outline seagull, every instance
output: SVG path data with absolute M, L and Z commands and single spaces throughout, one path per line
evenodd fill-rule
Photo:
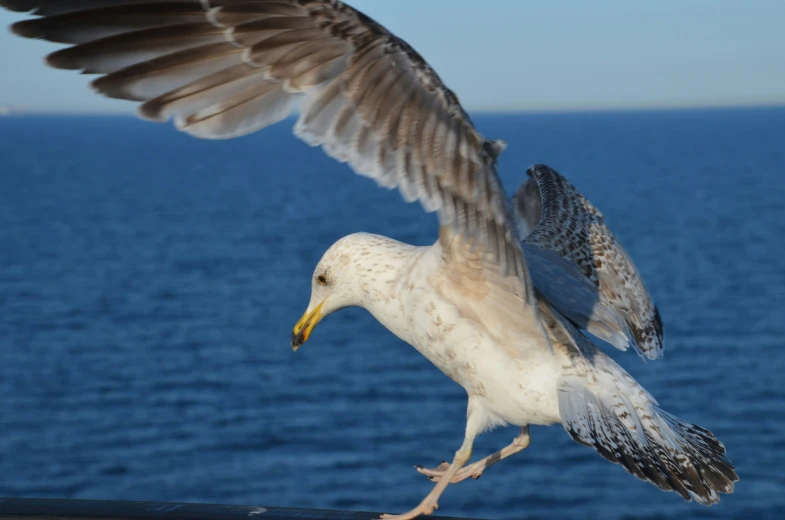
M 413 510 L 382 518 L 405 520 L 432 513 L 448 484 L 479 476 L 491 465 L 530 446 L 529 426 L 561 424 L 570 436 L 639 478 L 705 505 L 718 502 L 718 493 L 731 493 L 738 478 L 723 446 L 711 432 L 665 412 L 656 400 L 597 346 L 634 350 L 648 360 L 663 355 L 663 323 L 633 262 L 606 225 L 602 214 L 560 174 L 546 165 L 533 165 L 513 197 L 508 198 L 497 174 L 497 161 L 505 143 L 482 137 L 452 91 L 413 48 L 366 15 L 336 0 L 0 0 L 0 6 L 37 16 L 11 26 L 17 35 L 68 44 L 46 58 L 50 66 L 98 75 L 91 85 L 104 96 L 137 101 L 141 117 L 156 121 L 173 120 L 177 129 L 203 139 L 226 139 L 251 133 L 277 122 L 299 109 L 295 135 L 385 187 L 398 189 L 407 202 L 417 201 L 439 217 L 438 238 L 432 246 L 417 247 L 378 235 L 360 233 L 341 238 L 326 251 L 314 270 L 309 305 L 292 331 L 291 346 L 297 351 L 324 317 L 348 306 L 364 307 L 391 332 L 416 349 L 467 392 L 466 433 L 451 462 L 418 470 L 436 484 Z M 506 424 L 521 428 L 512 444 L 469 465 L 474 440 L 482 432 Z

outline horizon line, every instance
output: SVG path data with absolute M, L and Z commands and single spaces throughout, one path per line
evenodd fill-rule
M 785 101 L 775 101 L 773 102 L 722 103 L 713 103 L 690 105 L 680 104 L 597 106 L 581 106 L 510 108 L 478 107 L 464 109 L 470 114 L 503 114 L 507 115 L 542 114 L 599 113 L 630 112 L 670 112 L 712 110 L 776 109 L 785 108 Z M 127 109 L 91 110 L 79 110 L 68 108 L 33 108 L 21 105 L 7 104 L 0 103 L 0 117 L 32 115 L 47 115 L 56 116 L 60 115 L 103 116 L 126 116 L 139 117 L 133 105 L 128 105 Z M 298 116 L 298 110 L 293 110 L 289 117 L 294 117 Z
M 773 109 L 785 109 L 785 101 L 770 103 L 766 102 L 756 103 L 688 105 L 655 105 L 651 106 L 643 105 L 619 106 L 581 106 L 522 108 L 487 108 L 465 109 L 469 114 L 484 115 L 527 115 L 550 114 L 593 113 L 644 112 L 670 112 L 716 110 Z M 0 117 L 30 116 L 125 116 L 139 118 L 135 109 L 130 107 L 126 110 L 77 110 L 65 108 L 47 109 L 30 108 L 22 106 L 6 105 L 0 103 Z M 295 109 L 287 118 L 295 117 L 299 114 Z

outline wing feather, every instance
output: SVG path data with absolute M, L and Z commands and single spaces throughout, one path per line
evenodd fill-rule
M 579 327 L 623 350 L 632 345 L 641 355 L 651 359 L 661 358 L 663 353 L 662 324 L 657 310 L 633 262 L 607 226 L 601 213 L 566 180 L 554 170 L 544 165 L 534 165 L 527 172 L 529 178 L 517 190 L 513 204 L 521 235 L 526 235 L 523 246 L 531 265 L 534 284 L 559 311 Z
M 427 211 L 437 211 L 442 224 L 450 226 L 465 240 L 490 251 L 505 275 L 518 278 L 527 301 L 533 305 L 533 292 L 510 206 L 496 172 L 495 161 L 501 147 L 481 137 L 455 95 L 414 49 L 368 17 L 336 0 L 0 0 L 0 5 L 16 11 L 31 11 L 39 17 L 14 24 L 13 29 L 19 35 L 72 44 L 48 57 L 49 65 L 103 75 L 92 84 L 103 95 L 141 102 L 140 115 L 159 122 L 173 118 L 178 129 L 204 139 L 226 139 L 253 132 L 285 118 L 302 96 L 295 135 L 384 186 L 399 188 L 405 200 L 418 200 Z

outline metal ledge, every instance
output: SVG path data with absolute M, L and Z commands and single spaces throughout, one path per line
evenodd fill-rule
M 87 520 L 103 519 L 108 520 L 260 520 L 374 520 L 379 519 L 380 513 L 270 507 L 202 504 L 111 501 L 20 498 L 0 498 L 0 520 L 50 520 L 54 519 Z M 470 520 L 453 517 L 429 516 L 424 518 L 431 520 Z

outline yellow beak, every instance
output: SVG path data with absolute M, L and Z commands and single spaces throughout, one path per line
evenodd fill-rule
M 324 317 L 321 311 L 324 301 L 318 305 L 310 312 L 306 312 L 300 319 L 294 327 L 291 339 L 292 350 L 297 351 L 300 346 L 307 341 L 313 329 L 321 320 Z

